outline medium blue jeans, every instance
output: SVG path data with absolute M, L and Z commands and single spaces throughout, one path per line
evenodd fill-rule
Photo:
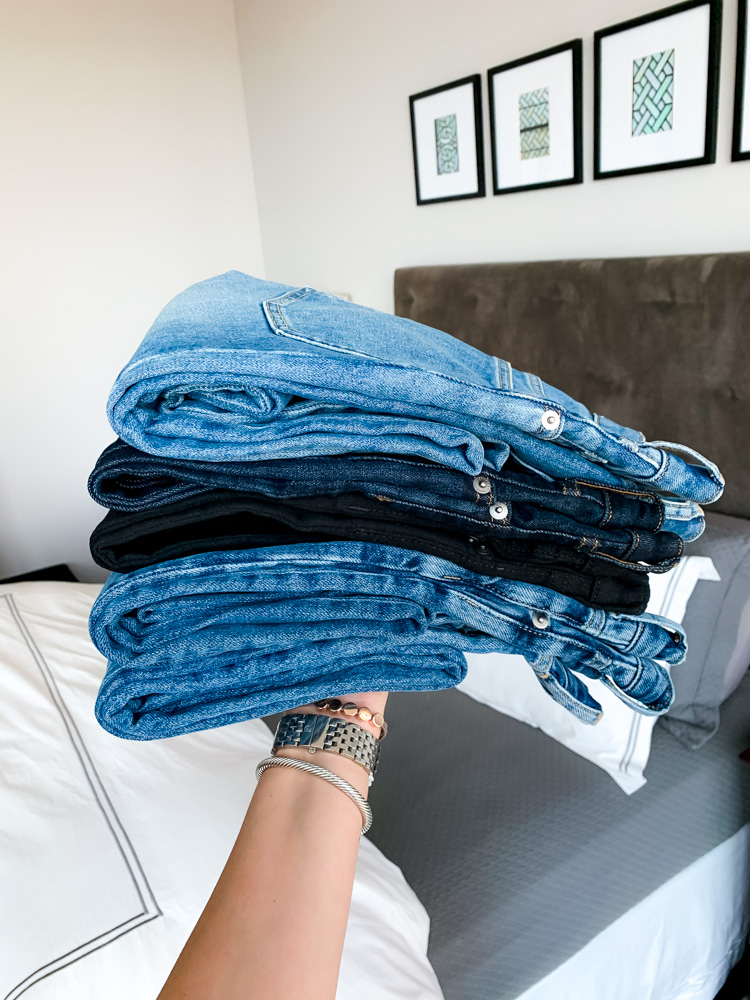
M 601 709 L 577 674 L 600 679 L 634 710 L 651 715 L 666 712 L 674 696 L 669 674 L 656 660 L 679 663 L 686 653 L 685 632 L 672 622 L 647 614 L 635 618 L 594 610 L 549 589 L 495 577 L 480 576 L 441 559 L 394 547 L 358 542 L 332 542 L 242 551 L 199 554 L 110 578 L 91 610 L 91 639 L 110 662 L 96 704 L 97 719 L 112 734 L 133 739 L 159 738 L 227 724 L 355 690 L 431 690 L 454 686 L 465 676 L 464 652 L 513 652 L 525 656 L 548 693 L 586 724 L 598 721 Z
M 388 512 L 417 517 L 422 525 L 450 530 L 489 531 L 498 537 L 552 541 L 641 572 L 670 569 L 683 552 L 682 540 L 697 538 L 705 523 L 701 508 L 693 502 L 664 500 L 652 494 L 566 481 L 551 481 L 532 473 L 504 468 L 500 474 L 486 469 L 479 478 L 426 461 L 377 455 L 312 456 L 305 459 L 286 459 L 252 462 L 197 462 L 149 455 L 119 441 L 105 449 L 89 479 L 89 492 L 98 503 L 119 511 L 142 511 L 219 490 L 233 490 L 275 498 L 321 497 L 357 493 L 385 501 Z
M 635 483 L 652 491 L 702 503 L 718 499 L 724 484 L 717 467 L 689 448 L 665 442 L 646 442 L 642 434 L 595 414 L 563 392 L 440 331 L 344 301 L 309 288 L 293 288 L 232 271 L 189 287 L 166 306 L 116 381 L 108 401 L 108 414 L 115 433 L 137 448 L 155 454 L 195 460 L 236 461 L 340 454 L 353 452 L 419 456 L 467 473 L 501 469 L 510 452 L 527 467 L 549 476 L 620 486 Z

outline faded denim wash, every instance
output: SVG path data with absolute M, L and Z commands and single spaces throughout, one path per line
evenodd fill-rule
M 90 621 L 91 638 L 109 662 L 96 704 L 96 717 L 107 731 L 131 739 L 159 738 L 232 723 L 354 690 L 431 690 L 455 686 L 466 673 L 463 651 L 519 653 L 527 658 L 546 691 L 583 722 L 596 723 L 602 710 L 577 674 L 600 679 L 632 709 L 650 715 L 666 712 L 673 698 L 672 680 L 658 660 L 676 664 L 685 658 L 685 634 L 678 625 L 653 615 L 619 616 L 593 610 L 547 589 L 471 573 L 441 559 L 396 548 L 356 542 L 329 543 L 196 555 L 123 575 L 113 574 L 93 605 Z
M 225 462 L 359 452 L 419 456 L 467 473 L 501 469 L 510 452 L 523 464 L 548 476 L 622 486 L 632 485 L 704 504 L 720 497 L 724 482 L 717 468 L 690 448 L 665 442 L 646 442 L 642 434 L 594 413 L 561 391 L 436 329 L 350 303 L 307 287 L 299 288 L 264 281 L 233 271 L 191 286 L 167 304 L 114 384 L 107 407 L 111 425 L 121 438 L 145 452 L 179 458 Z

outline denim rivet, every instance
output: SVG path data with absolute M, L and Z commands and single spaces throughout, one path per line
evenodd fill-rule
M 545 411 L 542 417 L 542 423 L 545 430 L 553 431 L 557 430 L 560 424 L 560 414 L 554 410 L 550 409 Z
M 473 486 L 477 493 L 484 494 L 491 492 L 491 480 L 485 475 L 478 475 L 473 480 Z
M 498 502 L 489 507 L 490 516 L 493 520 L 504 521 L 508 515 L 508 507 L 506 503 L 502 502 Z
M 532 621 L 535 627 L 541 629 L 545 629 L 550 625 L 549 617 L 545 613 L 536 611 L 532 613 Z

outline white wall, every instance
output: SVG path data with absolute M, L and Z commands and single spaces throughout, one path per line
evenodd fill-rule
M 14 0 L 3 4 L 0 19 L 0 223 L 2 235 L 0 291 L 0 576 L 66 560 L 87 578 L 99 577 L 88 557 L 87 535 L 103 512 L 86 497 L 86 478 L 100 450 L 113 439 L 103 410 L 109 388 L 159 309 L 169 298 L 190 283 L 234 267 L 259 273 L 263 268 L 233 11 L 230 0 Z
M 87 535 L 102 513 L 87 497 L 84 483 L 98 453 L 113 438 L 103 411 L 109 387 L 162 304 L 189 283 L 233 267 L 293 283 L 310 283 L 385 309 L 391 308 L 394 268 L 410 264 L 747 249 L 750 242 L 750 163 L 729 164 L 736 0 L 726 0 L 718 165 L 592 183 L 591 179 L 592 31 L 659 6 L 657 0 L 529 0 L 522 4 L 501 0 L 379 0 L 235 0 L 247 113 L 245 108 L 232 0 L 9 0 L 0 11 L 0 339 L 0 576 L 66 560 L 86 578 L 99 578 L 87 555 Z M 585 185 L 422 207 L 415 206 L 408 109 L 408 95 L 580 35 L 585 41 Z
M 265 258 L 269 278 L 351 293 L 357 302 L 392 309 L 392 278 L 395 267 L 417 264 L 742 250 L 750 249 L 750 162 L 729 163 L 737 0 L 725 0 L 717 165 L 592 182 L 593 31 L 667 5 L 669 0 L 399 0 L 366 3 L 361 0 L 236 0 Z M 417 207 L 415 202 L 408 104 L 409 95 L 475 72 L 482 73 L 486 124 L 486 69 L 576 37 L 584 38 L 584 185 Z M 489 179 L 489 137 L 484 126 Z

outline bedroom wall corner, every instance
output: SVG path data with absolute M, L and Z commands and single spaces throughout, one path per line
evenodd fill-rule
M 4 153 L 0 167 L 0 215 L 3 221 L 3 259 L 0 271 L 4 348 L 0 374 L 0 577 L 63 561 L 85 579 L 103 578 L 88 556 L 87 536 L 104 513 L 87 498 L 86 479 L 101 449 L 114 438 L 104 415 L 108 390 L 162 305 L 190 283 L 232 268 L 263 274 L 264 268 L 232 0 L 42 0 L 31 5 L 12 0 L 0 14 L 0 116 Z
M 389 311 L 393 306 L 393 270 L 399 266 L 738 251 L 750 249 L 750 162 L 730 163 L 737 0 L 725 0 L 717 164 L 599 181 L 592 181 L 593 85 L 593 31 L 667 6 L 667 0 L 538 0 L 520 5 L 493 1 L 383 0 L 377 4 L 352 3 L 347 0 L 275 0 L 235 0 L 268 278 L 351 294 L 357 302 Z M 486 169 L 491 192 L 486 70 L 491 67 L 579 37 L 584 40 L 584 184 L 417 207 L 415 203 L 408 96 L 476 72 L 482 74 Z

